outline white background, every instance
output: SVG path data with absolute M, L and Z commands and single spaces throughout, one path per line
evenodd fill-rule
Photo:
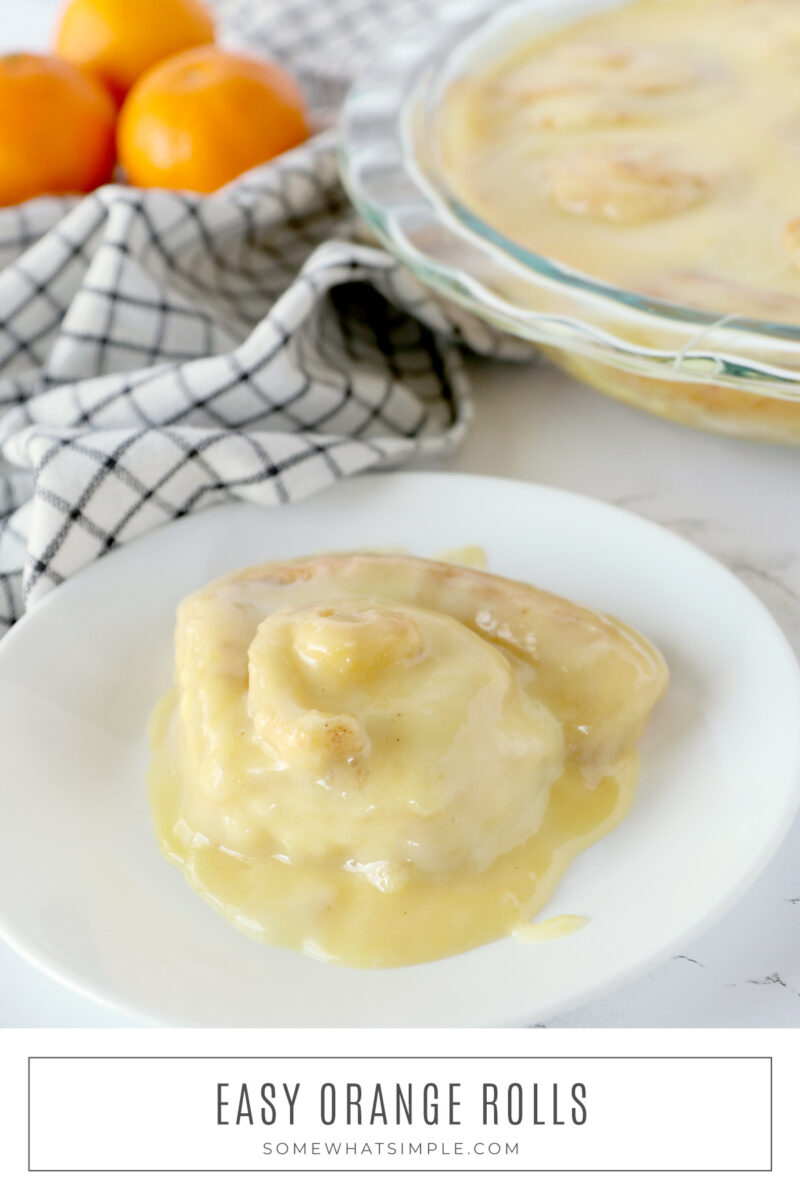
M 367 1170 L 575 1170 L 770 1170 L 770 1061 L 765 1058 L 648 1058 L 536 1059 L 423 1057 L 341 1058 L 285 1057 L 282 1047 L 276 1059 L 35 1057 L 30 1065 L 30 1165 L 32 1170 L 142 1169 L 165 1170 Z M 381 1154 L 386 1143 L 426 1145 L 428 1157 Z M 394 1117 L 394 1084 L 403 1088 L 412 1117 Z M 385 1121 L 368 1121 L 376 1085 L 380 1084 Z M 319 1144 L 319 1155 L 276 1153 L 278 1146 Z M 272 1108 L 262 1123 L 262 1084 L 271 1083 Z M 423 1112 L 423 1089 L 435 1087 L 436 1108 Z M 361 1147 L 360 1155 L 324 1152 L 329 1145 Z M 362 1107 L 349 1109 L 345 1099 L 355 1083 Z M 578 1123 L 572 1121 L 574 1086 L 578 1085 Z M 450 1120 L 447 1096 L 457 1100 Z M 508 1143 L 517 1147 L 515 1153 L 502 1153 Z M 454 1142 L 461 1146 L 461 1157 L 454 1157 Z M 391 1055 L 393 1038 L 388 1038 L 385 1053 Z M 283 1090 L 294 1100 L 290 1111 Z
M 524 479 L 564 487 L 618 503 L 674 529 L 727 563 L 769 607 L 796 647 L 800 649 L 800 456 L 797 449 L 744 443 L 671 425 L 602 397 L 552 371 L 479 364 L 472 368 L 477 404 L 476 420 L 465 447 L 442 467 Z M 710 933 L 637 983 L 550 1024 L 570 1026 L 800 1026 L 800 826 L 796 826 L 771 866 L 750 892 Z M 128 1022 L 63 989 L 0 944 L 0 1025 L 85 1026 L 120 1025 Z M 45 46 L 55 0 L 0 0 L 0 41 L 10 47 Z
M 660 1200 L 678 1195 L 684 1200 L 724 1196 L 728 1200 L 791 1200 L 800 1187 L 800 1141 L 797 1137 L 796 1079 L 800 1076 L 800 1033 L 796 1031 L 619 1031 L 569 1030 L 336 1032 L 318 1031 L 50 1031 L 0 1032 L 0 1053 L 5 1067 L 0 1084 L 0 1128 L 4 1149 L 0 1163 L 0 1181 L 11 1200 L 41 1200 L 52 1197 L 87 1200 L 149 1196 L 160 1198 L 186 1193 L 198 1198 L 282 1196 L 375 1197 L 439 1196 L 444 1188 L 468 1199 L 493 1193 L 505 1197 L 546 1195 L 548 1200 L 578 1197 Z M 583 1175 L 555 1173 L 431 1175 L 327 1173 L 317 1183 L 309 1175 L 219 1174 L 29 1174 L 27 1170 L 27 1055 L 309 1055 L 400 1055 L 726 1055 L 774 1055 L 774 1169 L 772 1173 L 643 1174 L 639 1172 Z M 115 1107 L 119 1103 L 131 1154 L 135 1154 L 140 1131 L 137 1117 L 125 1118 L 127 1098 L 110 1087 L 103 1098 L 113 1128 Z M 638 1153 L 636 1124 L 630 1128 L 631 1154 Z M 61 1108 L 67 1123 L 76 1118 L 66 1107 L 80 1096 Z M 206 1127 L 197 1128 L 198 1147 L 207 1135 Z M 704 1131 L 698 1126 L 695 1140 L 701 1145 Z M 181 1124 L 180 1113 L 163 1118 Z M 259 1066 L 254 1063 L 251 1074 L 258 1078 Z

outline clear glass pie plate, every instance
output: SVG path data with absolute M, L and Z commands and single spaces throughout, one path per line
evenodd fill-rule
M 448 189 L 438 159 L 436 123 L 443 97 L 453 81 L 501 58 L 520 43 L 597 11 L 621 7 L 620 0 L 534 0 L 502 5 L 481 0 L 453 0 L 440 8 L 438 17 L 381 46 L 350 91 L 342 114 L 340 143 L 343 180 L 352 200 L 373 233 L 429 287 L 498 328 L 540 346 L 565 369 L 606 392 L 668 418 L 733 435 L 800 444 L 800 325 L 772 323 L 733 312 L 711 312 L 654 299 L 591 277 L 518 245 L 481 219 Z

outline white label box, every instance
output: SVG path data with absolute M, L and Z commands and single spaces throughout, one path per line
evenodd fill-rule
M 770 1171 L 772 1167 L 772 1060 L 761 1057 L 292 1057 L 33 1057 L 29 1059 L 29 1171 L 320 1171 L 513 1171 L 517 1172 L 680 1171 Z

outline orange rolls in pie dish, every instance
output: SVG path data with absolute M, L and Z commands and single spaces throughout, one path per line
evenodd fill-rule
M 637 771 L 636 746 L 653 707 L 667 687 L 668 672 L 659 651 L 629 627 L 535 588 L 461 566 L 399 555 L 342 554 L 265 564 L 226 576 L 184 600 L 177 617 L 175 686 L 158 707 L 152 725 L 151 802 L 162 851 L 183 869 L 193 887 L 240 930 L 264 942 L 295 948 L 324 959 L 368 968 L 434 960 L 500 938 L 526 923 L 545 903 L 571 858 L 619 822 L 632 801 Z
M 681 306 L 800 326 L 800 5 L 788 0 L 635 0 L 626 3 L 573 6 L 577 19 L 516 44 L 512 52 L 454 80 L 444 97 L 436 128 L 446 177 L 451 190 L 486 223 L 519 245 L 602 282 Z

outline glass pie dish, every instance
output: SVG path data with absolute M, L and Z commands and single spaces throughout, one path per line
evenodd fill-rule
M 535 344 L 570 373 L 602 391 L 664 417 L 726 434 L 800 445 L 800 325 L 753 318 L 734 311 L 716 312 L 655 298 L 591 276 L 519 244 L 473 211 L 450 187 L 442 167 L 437 121 L 448 89 L 456 81 L 502 60 L 513 48 L 592 14 L 625 7 L 619 0 L 530 0 L 500 7 L 486 0 L 458 0 L 443 6 L 437 18 L 382 46 L 350 91 L 343 110 L 340 140 L 342 175 L 351 198 L 372 232 L 429 287 L 499 329 Z

